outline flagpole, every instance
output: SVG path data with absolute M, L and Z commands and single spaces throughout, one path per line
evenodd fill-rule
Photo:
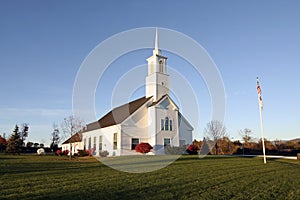
M 266 158 L 265 149 L 264 134 L 263 122 L 262 113 L 262 107 L 263 107 L 262 105 L 261 90 L 258 78 L 257 76 L 257 82 L 258 98 L 259 105 L 260 115 L 260 122 L 261 130 L 262 140 L 263 156 L 264 160 L 264 164 L 266 164 Z
M 264 134 L 263 122 L 262 115 L 262 110 L 260 106 L 259 105 L 260 115 L 260 122 L 261 128 L 262 142 L 263 154 L 264 158 L 263 156 L 264 160 L 264 164 L 266 164 L 266 158 L 265 149 Z

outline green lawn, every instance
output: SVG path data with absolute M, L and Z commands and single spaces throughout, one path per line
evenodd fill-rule
M 183 156 L 169 166 L 153 172 L 147 173 L 128 173 L 115 170 L 104 165 L 93 158 L 82 158 L 71 161 L 64 157 L 28 155 L 14 156 L 0 154 L 0 199 L 102 199 L 221 199 L 300 199 L 300 162 L 295 160 L 287 160 L 277 159 L 269 160 L 265 166 L 261 158 L 221 157 L 207 157 L 200 159 L 196 156 Z

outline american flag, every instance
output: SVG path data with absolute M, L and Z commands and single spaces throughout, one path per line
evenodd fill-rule
M 260 108 L 263 109 L 263 103 L 261 93 L 262 95 L 262 93 L 260 85 L 258 78 L 257 76 L 257 84 L 258 98 Z

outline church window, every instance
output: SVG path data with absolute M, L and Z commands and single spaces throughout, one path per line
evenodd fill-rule
M 89 137 L 88 142 L 88 149 L 92 148 L 91 147 L 91 137 Z
M 169 129 L 169 118 L 167 116 L 165 119 L 165 130 L 168 131 Z
M 169 146 L 170 146 L 171 143 L 170 138 L 164 138 L 164 147 Z
M 116 150 L 117 148 L 117 133 L 114 133 L 113 138 L 113 149 Z
M 173 131 L 173 127 L 174 123 L 173 125 L 173 120 L 172 120 L 167 117 L 163 118 L 165 119 L 161 119 L 161 131 L 169 131 L 167 130 Z
M 94 137 L 93 142 L 93 151 L 96 151 L 96 137 Z
M 131 150 L 135 150 L 135 148 L 139 143 L 139 138 L 132 138 L 131 145 Z
M 86 138 L 84 138 L 84 150 L 86 150 Z
M 102 149 L 102 142 L 103 144 L 102 140 L 102 136 L 99 136 L 99 151 L 103 150 Z

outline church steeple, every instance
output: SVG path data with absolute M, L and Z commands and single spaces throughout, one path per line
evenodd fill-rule
M 158 31 L 156 27 L 156 31 L 155 42 L 155 49 L 158 49 Z
M 155 49 L 153 51 L 153 55 L 161 55 L 161 52 L 159 48 L 158 47 L 158 43 L 159 45 L 158 40 L 158 29 L 156 28 L 155 43 Z
M 169 75 L 167 74 L 166 65 L 167 57 L 165 57 L 161 55 L 161 51 L 158 46 L 159 42 L 158 37 L 158 30 L 156 27 L 155 40 L 155 44 L 153 52 L 153 55 L 147 59 L 148 63 L 148 75 L 146 79 L 146 97 L 154 96 L 154 101 L 158 100 L 160 97 L 166 94 L 169 94 Z

